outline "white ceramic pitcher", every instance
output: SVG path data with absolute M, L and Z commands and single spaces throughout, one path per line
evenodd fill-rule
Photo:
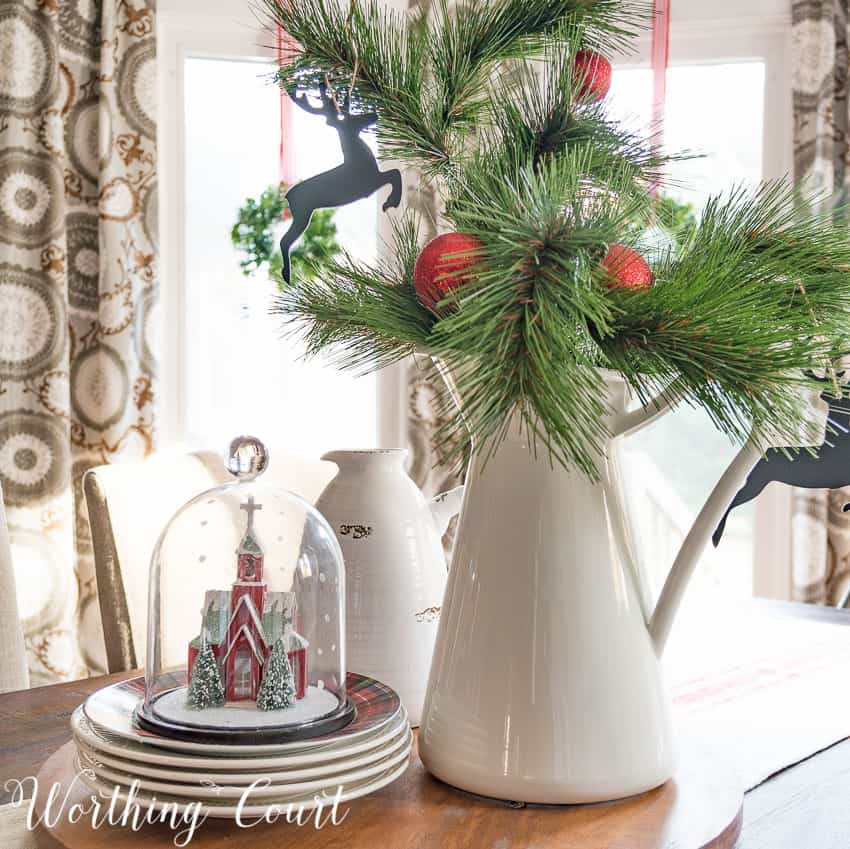
M 428 501 L 405 471 L 406 449 L 391 450 L 333 451 L 321 457 L 338 465 L 339 472 L 323 491 L 316 505 L 334 529 L 342 549 L 346 568 L 346 645 L 348 669 L 371 676 L 393 687 L 400 695 L 413 726 L 419 724 L 446 580 L 447 569 L 441 540 L 451 518 L 460 510 L 463 486 Z
M 420 728 L 419 751 L 426 766 L 436 777 L 468 791 L 504 799 L 541 803 L 582 803 L 616 799 L 649 790 L 672 777 L 673 753 L 667 698 L 661 680 L 658 660 L 687 582 L 715 526 L 762 452 L 750 441 L 742 448 L 718 483 L 682 545 L 654 612 L 635 558 L 621 478 L 622 439 L 666 411 L 673 399 L 661 395 L 645 409 L 627 412 L 627 386 L 616 372 L 604 372 L 608 393 L 610 442 L 598 466 L 599 482 L 593 483 L 580 473 L 553 464 L 543 451 L 535 458 L 516 422 L 489 460 L 472 459 Z

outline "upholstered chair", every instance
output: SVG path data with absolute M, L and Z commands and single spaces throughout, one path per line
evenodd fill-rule
M 18 609 L 15 579 L 11 557 L 10 546 L 1 491 L 0 494 L 0 693 L 23 689 L 29 687 L 29 681 L 23 635 Z
M 97 587 L 104 635 L 108 672 L 124 671 L 145 665 L 148 579 L 150 558 L 160 533 L 173 514 L 189 499 L 207 489 L 232 479 L 225 469 L 220 455 L 206 451 L 180 455 L 156 455 L 144 461 L 95 467 L 86 474 L 83 485 L 92 533 Z M 266 476 L 268 480 L 296 493 L 313 503 L 337 470 L 330 463 L 273 455 Z M 164 663 L 178 662 L 185 653 L 185 645 L 162 646 Z M 180 592 L 179 585 L 169 591 Z

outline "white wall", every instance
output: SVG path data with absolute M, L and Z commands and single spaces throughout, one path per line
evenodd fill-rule
M 671 26 L 673 32 L 711 23 L 736 21 L 748 26 L 754 21 L 770 28 L 790 24 L 790 0 L 676 0 L 672 3 Z M 258 27 L 258 17 L 249 0 L 158 0 L 158 15 L 178 15 L 202 19 L 208 15 L 230 17 L 235 25 L 254 28 Z M 387 4 L 400 9 L 406 6 L 405 0 L 387 0 Z
M 233 20 L 245 24 L 256 23 L 257 17 L 252 10 L 250 0 L 159 0 L 157 7 L 157 15 L 177 13 L 196 16 L 200 19 L 209 15 L 229 15 Z
M 709 0 L 675 0 L 672 4 L 671 20 L 673 23 L 690 22 L 720 18 L 735 19 L 750 17 L 765 19 L 775 19 L 790 20 L 790 0 Z
M 747 44 L 759 45 L 765 37 L 784 39 L 790 35 L 790 0 L 747 0 L 743 2 L 732 0 L 673 0 L 671 11 L 670 38 L 670 62 L 692 58 L 692 47 L 687 43 L 697 39 L 707 39 L 706 52 L 714 61 L 738 58 L 745 53 Z M 637 39 L 629 57 L 631 61 L 648 62 L 652 34 L 648 33 Z

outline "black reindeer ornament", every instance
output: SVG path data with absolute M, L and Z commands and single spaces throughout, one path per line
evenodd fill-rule
M 383 205 L 383 211 L 400 206 L 402 190 L 401 173 L 397 168 L 381 172 L 374 154 L 360 136 L 364 129 L 376 123 L 378 116 L 374 113 L 350 114 L 350 91 L 340 107 L 325 83 L 319 85 L 321 106 L 313 105 L 305 94 L 291 90 L 289 94 L 295 104 L 310 114 L 324 115 L 327 124 L 338 131 L 343 157 L 343 164 L 305 180 L 292 187 L 286 195 L 292 217 L 291 224 L 280 243 L 283 260 L 283 278 L 290 283 L 290 250 L 307 228 L 315 210 L 342 206 L 368 197 L 385 185 L 391 185 L 391 193 Z
M 728 516 L 732 509 L 757 497 L 770 482 L 775 481 L 802 488 L 823 489 L 837 489 L 850 485 L 850 408 L 846 394 L 842 400 L 829 392 L 823 392 L 820 396 L 828 405 L 827 422 L 833 432 L 828 432 L 823 443 L 812 452 L 802 451 L 795 447 L 779 448 L 770 448 L 752 470 L 744 485 L 736 495 L 714 533 L 712 539 L 716 548 L 722 537 Z M 835 378 L 843 376 L 844 372 L 839 372 Z M 787 456 L 785 452 L 797 452 Z

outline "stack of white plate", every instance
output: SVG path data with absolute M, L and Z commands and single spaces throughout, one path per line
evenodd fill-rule
M 407 717 L 396 693 L 376 680 L 349 673 L 347 687 L 356 709 L 356 718 L 347 726 L 323 737 L 281 744 L 237 745 L 184 741 L 156 735 L 135 725 L 132 717 L 144 693 L 143 679 L 136 678 L 99 690 L 74 712 L 71 721 L 80 769 L 87 784 L 101 795 L 127 797 L 132 787 L 132 798 L 143 807 L 158 808 L 199 803 L 210 817 L 234 817 L 238 807 L 242 817 L 263 816 L 275 805 L 283 816 L 354 799 L 378 790 L 401 776 L 408 764 L 413 741 Z

